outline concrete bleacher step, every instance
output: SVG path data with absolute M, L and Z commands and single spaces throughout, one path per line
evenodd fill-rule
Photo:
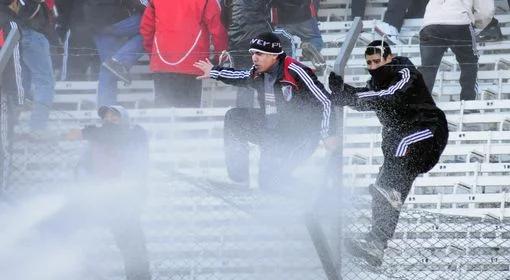
M 222 199 L 212 197 L 189 182 L 177 180 L 172 182 L 163 182 L 157 187 L 157 199 L 154 205 L 149 204 L 144 215 L 144 226 L 149 229 L 147 233 L 148 245 L 154 262 L 161 266 L 158 273 L 174 275 L 186 275 L 192 271 L 205 278 L 214 274 L 223 279 L 230 276 L 239 279 L 256 279 L 261 273 L 283 275 L 300 279 L 300 273 L 320 274 L 320 265 L 314 254 L 313 247 L 307 239 L 306 232 L 303 225 L 286 224 L 287 228 L 281 228 L 276 224 L 261 223 L 260 218 L 255 218 L 228 205 Z M 187 192 L 178 194 L 177 190 L 187 190 Z M 165 193 L 168 198 L 162 198 L 161 193 Z M 192 191 L 193 195 L 188 194 Z
M 305 273 L 320 270 L 317 266 L 311 268 L 308 258 L 309 248 L 303 247 L 302 255 L 297 253 L 304 244 L 295 230 L 290 229 L 291 236 L 270 233 L 278 230 L 255 226 L 243 230 L 243 226 L 250 223 L 236 222 L 228 224 L 224 219 L 220 219 L 219 223 L 207 223 L 203 224 L 199 221 L 204 217 L 211 216 L 206 206 L 203 210 L 194 208 L 182 213 L 182 218 L 190 217 L 184 225 L 178 220 L 176 225 L 171 221 L 172 211 L 166 211 L 168 220 L 157 220 L 159 226 L 168 227 L 167 233 L 151 225 L 152 231 L 148 233 L 149 245 L 154 251 L 153 257 L 155 263 L 160 262 L 165 268 L 161 270 L 172 275 L 181 271 L 185 276 L 194 269 L 202 272 L 205 278 L 210 272 L 219 275 L 230 274 L 239 277 L 246 277 L 251 274 L 258 275 L 257 272 L 264 271 L 270 275 L 273 270 L 293 279 L 299 279 L 304 275 L 296 272 Z M 408 255 L 400 255 L 396 258 L 388 259 L 388 266 L 393 266 L 396 271 L 413 275 L 416 271 L 429 272 L 431 268 L 435 271 L 442 271 L 438 266 L 448 267 L 458 256 L 454 254 L 450 257 L 435 259 L 422 252 L 434 244 L 452 244 L 462 248 L 468 245 L 474 247 L 484 246 L 488 247 L 493 246 L 501 248 L 502 244 L 510 241 L 500 239 L 480 240 L 477 244 L 456 238 L 449 239 L 445 236 L 437 240 L 431 239 L 422 240 L 416 239 L 407 240 L 398 238 L 392 241 L 391 246 L 402 249 Z M 480 258 L 476 255 L 465 255 L 471 258 L 476 256 L 476 260 L 462 264 L 464 267 L 490 263 L 490 258 Z M 496 271 L 505 265 L 503 256 L 501 265 L 494 264 L 487 268 Z M 281 242 L 293 244 L 286 250 L 276 249 L 283 244 Z M 198 235 L 192 234 L 193 230 L 188 225 L 196 226 L 201 229 Z M 186 196 L 181 199 L 200 203 L 199 199 Z M 165 244 L 170 240 L 171 245 L 164 247 L 158 246 L 156 240 Z M 286 265 L 290 253 L 293 257 L 293 265 Z M 198 268 L 191 264 L 198 259 L 202 265 Z M 404 249 L 413 244 L 413 254 Z M 423 228 L 433 228 L 433 224 L 422 224 Z M 271 257 L 280 254 L 286 258 L 284 262 L 278 257 Z M 462 231 L 462 225 L 457 225 L 451 227 Z M 405 228 L 405 215 L 402 220 L 404 224 L 399 225 L 399 228 Z M 435 234 L 441 234 L 441 229 L 435 229 Z M 499 233 L 507 231 L 503 228 L 499 228 Z M 221 246 L 226 247 L 224 251 L 218 250 Z M 469 228 L 470 224 L 465 224 L 464 229 Z M 156 212 L 161 213 L 161 209 L 157 207 Z M 172 197 L 173 202 L 180 197 Z M 442 225 L 443 230 L 449 225 Z M 205 234 L 211 229 L 211 234 Z M 250 246 L 257 248 L 250 250 Z M 227 247 L 228 242 L 233 242 Z M 245 254 L 250 254 L 247 259 Z M 151 224 L 150 220 L 145 223 Z M 196 218 L 200 220 L 195 223 Z M 224 216 L 226 213 L 217 216 Z M 451 268 L 444 271 L 451 271 Z

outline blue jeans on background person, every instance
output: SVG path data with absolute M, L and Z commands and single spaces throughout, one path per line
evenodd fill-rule
M 278 25 L 286 31 L 293 35 L 300 37 L 302 42 L 309 42 L 320 52 L 323 47 L 324 43 L 318 26 L 318 22 L 316 18 L 312 17 L 311 19 L 298 23 Z
M 33 106 L 29 126 L 32 132 L 46 129 L 48 119 L 55 93 L 55 83 L 51 58 L 50 53 L 50 47 L 49 42 L 43 34 L 29 28 L 23 28 L 21 41 L 22 57 L 25 72 L 23 73 L 24 77 L 25 85 L 32 94 L 33 98 Z
M 144 41 L 139 33 L 140 22 L 141 18 L 139 14 L 125 19 L 112 25 L 105 27 L 93 37 L 102 63 L 111 58 L 121 63 L 128 69 L 137 62 L 144 52 L 142 42 Z M 118 78 L 110 71 L 104 67 L 100 67 L 98 86 L 98 99 L 97 103 L 98 107 L 105 105 L 113 105 L 117 104 L 117 95 L 118 91 L 117 84 Z

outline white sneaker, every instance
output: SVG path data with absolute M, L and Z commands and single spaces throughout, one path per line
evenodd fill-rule
M 391 42 L 395 44 L 401 43 L 400 42 L 399 38 L 398 40 L 399 33 L 398 29 L 395 27 L 383 21 L 379 21 L 376 25 L 375 27 L 375 31 L 382 36 L 384 36 Z
M 378 21 L 375 27 L 375 28 L 377 32 L 384 35 L 393 36 L 398 36 L 399 34 L 399 32 L 397 28 L 383 21 Z

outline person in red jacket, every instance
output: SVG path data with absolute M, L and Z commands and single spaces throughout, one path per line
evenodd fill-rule
M 192 66 L 194 62 L 208 58 L 210 54 L 210 37 L 216 53 L 227 49 L 227 36 L 226 31 L 220 20 L 220 7 L 217 1 L 211 0 L 188 0 L 184 1 L 174 0 L 151 0 L 143 15 L 140 31 L 144 42 L 144 47 L 150 55 L 150 68 L 154 72 L 155 92 L 155 105 L 166 107 L 200 107 L 201 100 L 202 82 L 194 78 L 202 73 L 196 68 Z

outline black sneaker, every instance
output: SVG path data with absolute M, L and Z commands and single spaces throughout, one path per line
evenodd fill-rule
M 384 245 L 374 240 L 368 240 L 362 239 L 358 240 L 352 239 L 347 239 L 345 242 L 345 246 L 347 250 L 352 256 L 364 259 L 370 266 L 378 267 L 382 265 L 384 254 Z
M 499 21 L 497 19 L 493 18 L 491 22 L 481 31 L 477 37 L 478 40 L 482 42 L 491 42 L 500 41 L 503 39 L 503 35 L 501 29 L 499 25 Z
M 326 62 L 324 58 L 318 50 L 309 42 L 303 42 L 301 45 L 303 56 L 305 58 L 311 61 L 317 71 L 322 71 L 324 70 L 326 66 Z
M 130 77 L 128 69 L 121 63 L 111 58 L 101 64 L 104 67 L 110 71 L 117 77 L 127 85 L 131 84 L 131 77 Z

